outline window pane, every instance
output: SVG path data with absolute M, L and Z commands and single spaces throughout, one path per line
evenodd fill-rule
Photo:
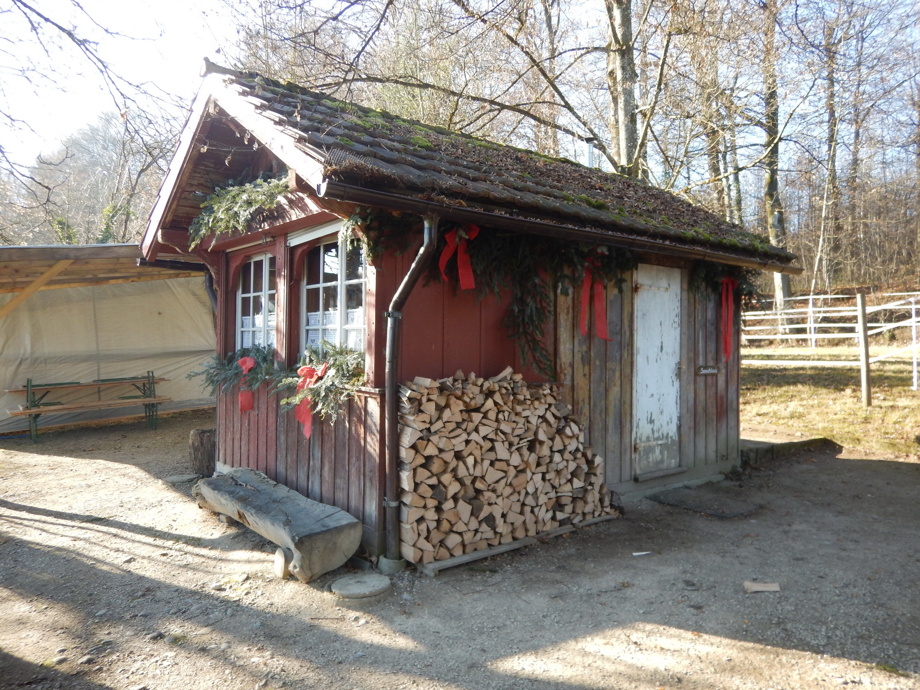
M 244 319 L 252 315 L 251 304 L 251 297 L 242 297 L 240 301 L 241 303 L 241 315 Z
M 364 326 L 363 294 L 364 292 L 362 284 L 346 286 L 346 313 L 345 326 Z
M 309 251 L 306 260 L 306 285 L 316 285 L 320 283 L 320 273 L 321 251 L 321 247 L 315 247 Z
M 324 342 L 334 345 L 338 345 L 340 343 L 339 332 L 337 329 L 324 329 L 322 333 L 322 338 Z
M 252 333 L 249 331 L 245 331 L 241 333 L 241 347 L 250 347 L 252 344 Z
M 327 287 L 322 289 L 322 309 L 323 315 L 322 324 L 327 327 L 336 325 L 338 322 L 337 318 L 338 310 L 338 290 L 334 287 Z
M 320 288 L 308 288 L 306 292 L 304 314 L 305 321 L 303 326 L 307 331 L 306 339 L 304 343 L 304 349 L 311 344 L 318 345 L 319 341 L 319 332 L 317 329 L 321 326 L 322 315 L 320 309 Z
M 363 304 L 364 286 L 361 284 L 352 284 L 346 286 L 346 306 L 349 310 L 362 308 Z
M 252 266 L 251 262 L 248 262 L 243 265 L 241 272 L 241 292 L 245 294 L 250 294 L 253 292 L 252 275 Z
M 276 292 L 276 275 L 275 258 L 270 256 L 269 261 L 268 288 L 269 292 Z
M 337 282 L 339 273 L 339 257 L 337 244 L 329 244 L 322 247 L 323 253 L 323 274 L 322 283 Z
M 345 281 L 364 279 L 364 269 L 363 252 L 360 245 L 355 244 L 349 248 L 346 257 L 346 270 Z
M 257 260 L 252 262 L 253 270 L 253 280 L 251 292 L 261 292 L 263 289 L 263 260 Z
M 346 345 L 351 349 L 360 351 L 364 350 L 364 344 L 363 340 L 364 330 L 351 330 L 351 329 L 346 332 Z

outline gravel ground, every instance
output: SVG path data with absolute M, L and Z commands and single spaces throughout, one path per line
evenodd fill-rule
M 699 489 L 712 500 L 728 498 L 761 507 L 745 517 L 718 519 L 644 500 L 626 506 L 626 515 L 534 546 L 445 571 L 433 579 L 411 571 L 395 576 L 390 594 L 357 610 L 341 606 L 328 587 L 355 569 L 344 568 L 309 585 L 271 577 L 273 545 L 194 506 L 188 484 L 171 485 L 164 478 L 185 472 L 189 429 L 210 425 L 205 413 L 165 417 L 158 432 L 147 431 L 141 423 L 43 434 L 37 446 L 24 439 L 0 439 L 0 688 L 360 688 L 569 689 L 594 688 L 920 688 L 920 459 L 808 453 L 746 472 L 744 476 Z M 745 593 L 744 581 L 778 584 L 778 592 Z

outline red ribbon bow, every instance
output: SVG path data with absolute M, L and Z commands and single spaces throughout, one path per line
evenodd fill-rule
M 594 271 L 598 263 L 596 259 L 592 258 L 586 262 L 582 286 L 580 313 L 580 326 L 582 335 L 586 336 L 589 330 L 587 325 L 589 305 L 593 288 L 593 301 L 595 316 L 595 330 L 598 337 L 608 341 L 613 340 L 608 334 L 608 326 L 604 284 L 600 280 L 595 280 Z
M 446 282 L 447 278 L 445 270 L 449 260 L 456 250 L 457 256 L 457 264 L 460 287 L 464 290 L 470 290 L 475 288 L 475 279 L 468 250 L 468 241 L 476 238 L 480 231 L 479 226 L 468 224 L 460 228 L 451 230 L 445 234 L 446 245 L 439 259 L 439 266 L 442 277 Z
M 301 378 L 295 389 L 299 392 L 312 387 L 321 378 L 325 375 L 328 369 L 328 363 L 323 363 L 318 370 L 311 366 L 303 366 L 298 369 L 297 373 Z M 304 436 L 310 438 L 312 431 L 312 414 L 311 401 L 309 397 L 305 397 L 295 408 L 295 419 L 302 424 Z
M 733 349 L 734 315 L 734 292 L 739 283 L 734 279 L 726 276 L 722 279 L 721 296 L 721 334 L 723 354 L 726 362 L 730 360 Z
M 254 406 L 254 395 L 252 390 L 248 389 L 239 390 L 238 398 L 239 402 L 239 408 L 241 412 L 247 412 L 252 410 Z M 250 370 L 255 367 L 257 363 L 255 359 L 249 355 L 238 360 L 237 363 L 241 368 L 244 375 L 249 373 Z

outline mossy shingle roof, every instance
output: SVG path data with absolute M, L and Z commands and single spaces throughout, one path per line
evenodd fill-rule
M 791 265 L 796 257 L 787 251 L 770 245 L 765 237 L 748 232 L 683 199 L 640 181 L 563 160 L 408 120 L 252 74 L 234 73 L 227 75 L 225 84 L 255 105 L 257 111 L 289 130 L 296 129 L 300 146 L 322 161 L 324 178 L 364 188 L 381 190 L 415 199 L 572 226 L 587 227 L 595 231 L 625 234 L 678 247 L 699 247 L 747 257 L 775 265 Z

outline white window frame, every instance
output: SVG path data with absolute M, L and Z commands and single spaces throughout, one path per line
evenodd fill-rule
M 303 281 L 301 281 L 300 340 L 301 352 L 306 350 L 310 341 L 310 331 L 319 331 L 318 345 L 321 352 L 323 340 L 345 346 L 349 341 L 349 333 L 359 333 L 358 337 L 350 340 L 361 343 L 356 349 L 363 352 L 366 347 L 366 285 L 368 270 L 362 251 L 358 250 L 362 267 L 361 278 L 346 280 L 347 271 L 341 264 L 337 273 L 336 280 L 325 282 L 311 282 L 314 277 L 310 275 L 308 260 L 311 252 L 319 250 L 321 258 L 324 254 L 323 248 L 332 245 L 337 245 L 339 257 L 347 257 L 347 241 L 336 235 L 330 235 L 316 243 L 303 257 L 304 265 Z M 347 287 L 360 285 L 361 303 L 360 313 L 356 323 L 348 324 L 348 311 L 346 307 Z M 327 315 L 334 312 L 322 312 L 322 292 L 333 287 L 337 293 L 337 307 L 333 322 L 327 322 Z M 311 289 L 319 289 L 320 312 L 308 312 L 308 297 L 307 292 Z M 326 337 L 327 332 L 334 332 L 334 338 Z
M 246 261 L 241 265 L 236 293 L 236 322 L 235 333 L 237 350 L 254 345 L 276 346 L 277 305 L 277 272 L 274 289 L 270 289 L 270 277 L 272 263 L 276 263 L 275 256 L 267 252 L 248 257 Z M 253 322 L 244 325 L 243 307 L 244 299 L 251 299 L 259 296 L 266 310 L 261 323 L 257 325 Z M 250 275 L 254 274 L 254 263 L 264 262 L 263 267 L 261 285 L 243 286 L 244 266 L 250 266 Z M 268 304 L 274 304 L 275 308 L 274 312 L 267 311 Z M 245 334 L 250 334 L 250 342 L 246 343 Z M 253 318 L 256 314 L 251 314 L 249 318 Z

